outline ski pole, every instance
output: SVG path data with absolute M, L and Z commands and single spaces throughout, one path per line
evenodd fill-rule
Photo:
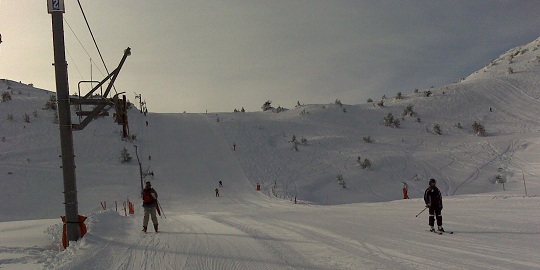
M 157 205 L 157 207 L 161 210 L 161 214 L 162 213 L 164 218 L 166 218 L 165 214 L 161 206 L 157 200 L 156 199 Z
M 416 217 L 417 217 L 427 209 L 429 208 L 425 207 L 421 212 L 416 215 Z

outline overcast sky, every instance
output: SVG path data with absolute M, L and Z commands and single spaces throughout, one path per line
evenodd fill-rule
M 227 112 L 244 107 L 247 111 L 259 111 L 265 100 L 271 100 L 273 106 L 293 107 L 299 101 L 304 104 L 326 104 L 339 99 L 345 104 L 364 104 L 369 97 L 377 101 L 384 94 L 392 96 L 399 92 L 408 93 L 417 88 L 421 89 L 455 82 L 481 68 L 509 49 L 532 41 L 540 36 L 540 0 L 454 0 L 450 1 L 376 0 L 337 1 L 309 0 L 242 0 L 196 1 L 174 0 L 153 1 L 131 0 L 99 1 L 79 0 L 83 8 L 109 71 L 117 67 L 125 48 L 132 47 L 132 54 L 127 60 L 115 84 L 118 92 L 126 92 L 130 100 L 135 101 L 135 93 L 141 94 L 151 112 Z M 37 87 L 55 91 L 51 22 L 51 15 L 47 13 L 46 0 L 0 0 L 0 32 L 3 41 L 0 45 L 0 77 L 33 84 Z M 69 69 L 70 94 L 76 92 L 78 81 L 92 79 L 101 80 L 106 74 L 76 0 L 65 0 L 65 39 Z

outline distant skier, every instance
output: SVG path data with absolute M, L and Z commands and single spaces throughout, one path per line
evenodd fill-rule
M 428 209 L 429 207 L 429 219 L 430 231 L 435 232 L 434 224 L 436 218 L 439 232 L 444 232 L 442 225 L 442 217 L 441 212 L 443 208 L 442 200 L 442 196 L 440 190 L 436 186 L 436 180 L 432 178 L 429 181 L 429 187 L 425 191 L 424 196 L 424 200 Z
M 221 196 L 219 194 L 219 189 L 217 188 L 215 189 L 216 197 L 217 197 Z
M 223 184 L 221 180 L 219 182 L 219 187 L 223 187 Z
M 405 182 L 403 182 L 403 199 L 409 199 L 408 192 L 408 184 Z
M 151 183 L 147 180 L 145 187 L 141 192 L 142 197 L 143 201 L 144 214 L 143 223 L 143 232 L 147 233 L 147 227 L 149 219 L 149 215 L 151 216 L 152 222 L 154 226 L 155 232 L 158 232 L 158 222 L 156 214 L 156 208 L 158 207 L 157 202 L 158 195 L 156 191 L 152 188 Z

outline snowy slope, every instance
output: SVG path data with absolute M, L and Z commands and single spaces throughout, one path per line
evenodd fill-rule
M 403 91 L 404 99 L 386 98 L 384 107 L 377 107 L 370 103 L 357 105 L 310 104 L 279 113 L 142 114 L 135 110 L 130 110 L 130 131 L 138 138 L 132 143 L 120 140 L 120 127 L 109 117 L 96 119 L 85 130 L 74 132 L 80 214 L 88 215 L 89 234 L 63 252 L 59 246 L 60 224 L 58 217 L 63 214 L 62 178 L 59 154 L 59 134 L 53 111 L 41 109 L 52 93 L 8 80 L 0 80 L 0 92 L 9 91 L 13 100 L 0 103 L 0 183 L 6 203 L 0 205 L 0 267 L 7 269 L 379 269 L 536 269 L 540 267 L 537 251 L 540 247 L 538 201 L 540 191 L 539 132 L 539 104 L 540 44 L 539 40 L 509 51 L 489 65 L 458 83 L 431 89 L 433 96 L 425 97 L 422 91 Z M 119 161 L 120 151 L 125 147 L 135 159 L 135 144 L 144 169 L 155 173 L 150 179 L 158 192 L 166 217 L 159 220 L 163 233 L 142 235 L 141 220 L 139 167 L 135 161 L 123 164 Z M 421 197 L 428 178 L 436 178 L 445 196 L 443 214 L 446 228 L 454 230 L 454 235 L 437 235 L 427 232 L 427 212 L 415 217 L 423 208 Z M 382 123 L 388 112 L 398 117 L 410 103 L 414 106 L 415 116 L 402 118 L 400 128 L 385 127 Z M 114 211 L 114 200 L 121 205 L 128 197 L 136 203 L 136 215 L 124 217 L 123 210 Z M 471 125 L 475 120 L 485 125 L 488 137 L 473 136 Z M 358 156 L 372 160 L 372 170 L 361 170 L 356 161 Z M 402 182 L 408 183 L 410 200 L 400 200 Z M 293 135 L 308 142 L 294 151 L 291 141 Z M 220 198 L 213 196 L 219 180 L 224 182 Z M 431 133 L 434 123 L 440 123 L 442 136 Z M 343 176 L 346 188 L 335 182 L 338 174 Z M 101 212 L 100 202 L 106 202 L 109 209 Z M 30 124 L 23 121 L 24 113 L 30 114 Z M 373 143 L 364 143 L 362 137 L 371 136 Z M 263 185 L 260 193 L 254 189 L 257 183 Z M 529 197 L 524 197 L 524 178 Z M 500 174 L 504 185 L 495 180 Z M 300 204 L 290 202 L 296 196 Z M 454 127 L 459 121 L 463 129 Z M 508 66 L 515 72 L 508 75 Z

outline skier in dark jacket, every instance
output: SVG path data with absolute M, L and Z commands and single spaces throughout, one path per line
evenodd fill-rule
M 158 222 L 156 214 L 157 209 L 157 201 L 158 195 L 156 191 L 152 188 L 151 183 L 147 181 L 144 188 L 141 192 L 142 197 L 143 201 L 144 214 L 143 223 L 143 232 L 147 233 L 146 232 L 149 219 L 149 215 L 151 216 L 152 222 L 154 226 L 155 232 L 158 232 Z
M 441 212 L 443 208 L 442 200 L 442 196 L 440 190 L 436 186 L 436 179 L 429 179 L 429 187 L 425 191 L 424 196 L 424 200 L 427 208 L 429 208 L 429 219 L 430 231 L 435 232 L 434 225 L 436 218 L 438 227 L 438 231 L 444 232 L 442 225 L 442 217 Z

